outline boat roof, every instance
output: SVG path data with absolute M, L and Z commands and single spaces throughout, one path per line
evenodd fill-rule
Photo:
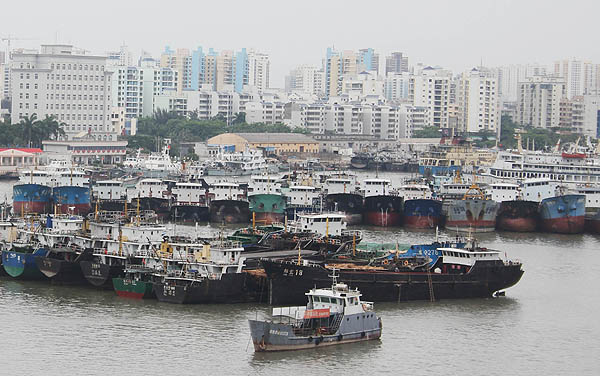
M 313 296 L 338 297 L 342 298 L 351 297 L 359 297 L 363 295 L 356 289 L 352 290 L 344 283 L 337 283 L 329 288 L 313 288 L 308 292 L 304 294 L 307 296 Z
M 345 214 L 333 213 L 320 213 L 318 214 L 298 214 L 298 217 L 303 218 L 345 218 Z
M 454 248 L 438 248 L 439 251 L 447 251 L 460 253 L 464 254 L 475 255 L 483 255 L 498 254 L 501 252 L 493 250 L 489 250 L 473 251 L 468 249 Z
M 162 180 L 153 178 L 144 178 L 146 179 L 142 179 L 141 178 L 140 183 L 149 182 L 155 182 L 162 183 Z

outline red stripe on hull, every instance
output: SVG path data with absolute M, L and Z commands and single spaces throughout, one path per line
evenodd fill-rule
M 71 213 L 70 208 L 74 208 L 73 210 L 74 214 L 82 215 L 86 215 L 91 212 L 91 205 L 89 204 L 60 204 L 59 206 L 58 204 L 58 209 L 59 213 L 64 214 L 66 214 Z
M 264 224 L 269 225 L 275 223 L 283 223 L 284 221 L 284 214 L 282 213 L 255 213 L 255 221 L 261 223 L 259 224 Z
M 460 229 L 468 230 L 471 229 L 474 231 L 478 232 L 495 231 L 496 220 L 471 220 L 473 221 L 465 220 L 455 220 L 453 221 L 447 221 L 445 228 L 449 230 Z
M 365 223 L 371 225 L 383 227 L 394 226 L 400 226 L 402 217 L 400 213 L 392 212 L 393 213 L 370 212 L 366 212 L 364 216 Z
M 121 297 L 133 299 L 143 299 L 144 295 L 144 293 L 138 293 L 126 291 L 116 291 L 117 295 Z
M 405 216 L 403 220 L 404 222 L 404 226 L 408 228 L 421 229 L 434 228 L 440 226 L 441 221 L 440 217 L 420 216 Z
M 542 229 L 547 232 L 567 234 L 574 234 L 583 233 L 585 225 L 585 220 L 584 216 L 578 216 L 576 217 L 567 217 L 551 219 L 541 219 L 541 225 Z
M 13 211 L 16 215 L 20 215 L 22 213 L 44 213 L 48 212 L 50 206 L 48 202 L 33 202 L 13 201 Z
M 501 230 L 507 231 L 520 232 L 534 232 L 537 228 L 537 222 L 535 218 L 511 218 L 501 217 L 497 219 L 497 228 Z

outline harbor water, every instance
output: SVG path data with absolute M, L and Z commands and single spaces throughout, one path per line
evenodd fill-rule
M 268 316 L 272 307 L 262 304 L 180 306 L 150 301 L 135 301 L 118 297 L 113 292 L 81 287 L 62 287 L 40 282 L 23 282 L 0 278 L 0 341 L 2 352 L 1 375 L 120 374 L 134 375 L 273 374 L 319 374 L 388 373 L 418 375 L 442 374 L 509 375 L 594 375 L 600 374 L 600 323 L 599 264 L 600 237 L 589 235 L 570 235 L 498 232 L 477 235 L 481 245 L 506 252 L 509 258 L 522 260 L 525 273 L 519 283 L 506 291 L 506 296 L 498 298 L 428 302 L 376 303 L 375 310 L 382 318 L 383 332 L 381 340 L 311 350 L 277 353 L 254 353 L 249 337 L 248 319 Z M 400 228 L 365 228 L 365 241 L 410 243 L 431 242 L 435 235 L 432 231 L 410 231 Z M 179 226 L 174 231 L 199 231 L 206 234 L 217 234 L 221 228 L 202 224 L 196 228 Z M 10 186 L 2 183 L 0 194 L 10 191 Z

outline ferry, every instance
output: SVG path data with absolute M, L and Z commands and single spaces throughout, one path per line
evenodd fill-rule
M 380 339 L 382 332 L 382 325 L 381 318 L 376 315 L 373 303 L 361 300 L 362 295 L 358 289 L 351 289 L 346 283 L 338 283 L 333 269 L 333 283 L 330 288 L 312 288 L 305 294 L 308 300 L 307 306 L 273 308 L 272 319 L 267 321 L 255 320 L 249 320 L 250 332 L 255 351 L 262 352 L 292 350 L 313 348 Z

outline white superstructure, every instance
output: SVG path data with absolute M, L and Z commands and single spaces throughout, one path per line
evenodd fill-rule
M 81 168 L 73 166 L 70 162 L 57 160 L 58 161 L 52 161 L 48 166 L 40 167 L 33 169 L 20 171 L 19 182 L 22 184 L 38 184 L 51 187 L 70 186 L 86 187 L 89 186 L 89 179 Z

